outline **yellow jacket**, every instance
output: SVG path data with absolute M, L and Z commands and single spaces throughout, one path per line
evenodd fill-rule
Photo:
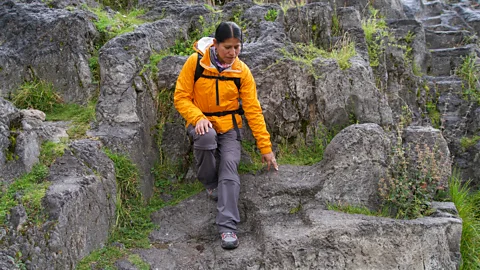
M 200 119 L 207 119 L 213 124 L 213 128 L 219 133 L 224 133 L 234 128 L 231 115 L 206 117 L 203 112 L 208 113 L 237 110 L 239 107 L 239 98 L 241 99 L 246 118 L 257 142 L 257 146 L 262 154 L 266 154 L 272 152 L 270 136 L 267 130 L 261 107 L 257 98 L 256 85 L 249 68 L 237 57 L 230 68 L 219 73 L 210 60 L 210 48 L 213 44 L 213 38 L 203 38 L 194 44 L 194 49 L 203 56 L 199 63 L 204 69 L 203 75 L 233 77 L 240 78 L 241 84 L 241 88 L 239 92 L 233 80 L 218 80 L 218 98 L 216 91 L 216 80 L 200 77 L 194 84 L 194 76 L 197 63 L 197 53 L 192 54 L 187 60 L 182 69 L 177 80 L 174 96 L 174 104 L 176 108 L 186 121 L 188 126 L 190 124 L 195 125 Z M 242 127 L 241 115 L 235 114 L 236 119 L 239 127 Z

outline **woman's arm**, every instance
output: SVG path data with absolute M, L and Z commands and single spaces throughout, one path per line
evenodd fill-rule
M 186 121 L 191 124 L 195 126 L 199 120 L 206 119 L 202 112 L 198 107 L 194 105 L 193 101 L 194 95 L 193 96 L 194 86 L 194 77 L 196 65 L 198 54 L 194 53 L 188 58 L 181 71 L 179 75 L 176 83 L 176 87 L 174 95 L 174 106 Z

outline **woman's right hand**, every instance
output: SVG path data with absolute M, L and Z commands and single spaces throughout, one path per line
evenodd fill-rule
M 206 120 L 205 118 L 198 121 L 195 126 L 195 131 L 197 135 L 203 135 L 206 133 L 208 133 L 209 128 L 213 128 L 213 126 L 211 122 L 207 119 Z

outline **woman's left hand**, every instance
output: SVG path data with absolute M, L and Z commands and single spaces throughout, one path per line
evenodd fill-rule
M 267 164 L 267 170 L 270 170 L 270 168 L 272 165 L 274 169 L 278 171 L 278 165 L 276 161 L 275 156 L 273 152 L 271 152 L 267 154 L 262 154 L 262 163 L 266 162 Z

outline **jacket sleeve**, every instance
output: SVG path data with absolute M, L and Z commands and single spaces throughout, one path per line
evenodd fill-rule
M 198 54 L 194 53 L 188 58 L 181 71 L 178 77 L 174 94 L 174 106 L 186 121 L 194 126 L 201 118 L 206 118 L 198 107 L 194 105 L 193 101 L 194 95 L 193 96 L 194 86 L 194 77 L 196 65 Z
M 266 154 L 272 152 L 272 147 L 270 139 L 270 135 L 267 130 L 266 125 L 260 104 L 257 97 L 256 85 L 253 76 L 247 66 L 245 64 L 245 69 L 247 69 L 246 76 L 242 79 L 240 92 L 240 96 L 247 121 L 257 142 L 257 146 L 262 154 Z

